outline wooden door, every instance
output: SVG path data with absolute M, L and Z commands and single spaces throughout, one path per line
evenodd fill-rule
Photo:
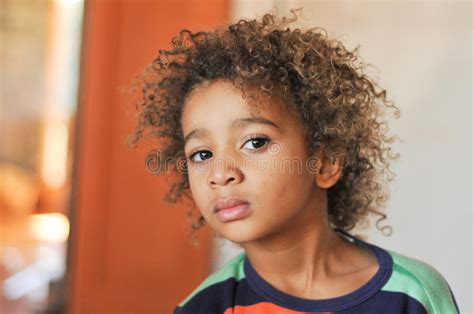
M 179 206 L 167 206 L 162 199 L 167 188 L 162 177 L 153 176 L 146 171 L 144 164 L 144 150 L 129 149 L 126 144 L 127 136 L 133 128 L 133 107 L 127 104 L 129 98 L 120 91 L 129 86 L 133 79 L 157 54 L 158 50 L 168 47 L 171 37 L 184 27 L 194 30 L 205 29 L 227 22 L 229 6 L 228 1 L 196 0 L 192 1 L 86 0 L 81 72 L 76 167 L 74 179 L 72 223 L 68 267 L 70 293 L 68 309 L 73 313 L 170 313 L 173 307 L 207 275 L 210 269 L 210 233 L 206 230 L 198 232 L 201 245 L 197 250 L 189 243 L 185 231 L 187 209 Z

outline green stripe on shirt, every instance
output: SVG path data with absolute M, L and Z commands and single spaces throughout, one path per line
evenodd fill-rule
M 404 293 L 417 300 L 423 305 L 428 313 L 438 314 L 443 314 L 458 313 L 450 292 L 449 286 L 443 276 L 433 267 L 426 263 L 389 250 L 387 250 L 393 259 L 393 272 L 389 280 L 381 290 Z
M 245 252 L 243 252 L 238 255 L 225 264 L 222 269 L 212 274 L 203 281 L 186 299 L 179 304 L 180 307 L 184 306 L 191 298 L 201 291 L 212 285 L 226 280 L 230 278 L 234 278 L 237 282 L 238 281 L 246 277 L 243 268 L 243 260 L 245 256 Z

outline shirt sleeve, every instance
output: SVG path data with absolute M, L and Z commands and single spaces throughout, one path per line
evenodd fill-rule
M 390 251 L 393 261 L 393 272 L 390 279 L 384 287 L 383 290 L 402 292 L 415 299 L 422 304 L 428 314 L 455 314 L 459 313 L 459 309 L 450 286 L 444 276 L 436 269 L 428 263 Z

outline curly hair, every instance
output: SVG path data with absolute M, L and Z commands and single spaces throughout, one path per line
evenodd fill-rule
M 388 124 L 384 117 L 386 108 L 391 108 L 398 119 L 400 110 L 386 98 L 386 93 L 364 70 L 370 65 L 363 63 L 358 54 L 359 45 L 352 51 L 347 50 L 339 40 L 330 39 L 324 28 L 300 29 L 287 27 L 298 18 L 292 9 L 293 18 L 279 18 L 269 12 L 259 19 L 244 20 L 206 32 L 192 32 L 184 28 L 172 40 L 172 49 L 159 51 L 159 55 L 145 69 L 142 76 L 143 96 L 137 105 L 138 123 L 129 140 L 130 145 L 136 146 L 145 133 L 160 140 L 161 147 L 150 152 L 147 157 L 147 166 L 153 173 L 163 173 L 171 168 L 174 180 L 165 196 L 166 201 L 174 203 L 184 195 L 190 197 L 183 137 L 181 127 L 181 116 L 186 98 L 192 90 L 202 82 L 220 79 L 230 81 L 246 95 L 250 86 L 258 91 L 257 101 L 263 95 L 278 95 L 284 99 L 290 111 L 295 113 L 304 127 L 308 151 L 311 155 L 319 147 L 324 147 L 324 154 L 330 158 L 343 157 L 343 169 L 341 177 L 335 185 L 327 190 L 329 220 L 332 226 L 346 231 L 367 220 L 368 213 L 379 215 L 376 225 L 384 234 L 391 233 L 391 226 L 378 226 L 387 217 L 381 210 L 389 196 L 385 185 L 394 178 L 389 162 L 399 156 L 391 153 L 390 145 L 397 137 L 388 135 Z M 192 230 L 196 229 L 206 223 L 201 215 Z

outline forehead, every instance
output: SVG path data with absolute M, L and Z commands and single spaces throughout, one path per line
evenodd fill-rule
M 195 128 L 205 128 L 212 129 L 214 128 L 222 130 L 229 127 L 236 119 L 240 118 L 261 117 L 272 121 L 282 128 L 289 127 L 291 123 L 286 107 L 281 99 L 273 97 L 266 103 L 255 102 L 250 103 L 242 97 L 242 92 L 230 82 L 226 81 L 213 81 L 203 83 L 194 89 L 187 98 L 185 102 L 182 118 L 182 123 L 183 133 L 185 134 Z

